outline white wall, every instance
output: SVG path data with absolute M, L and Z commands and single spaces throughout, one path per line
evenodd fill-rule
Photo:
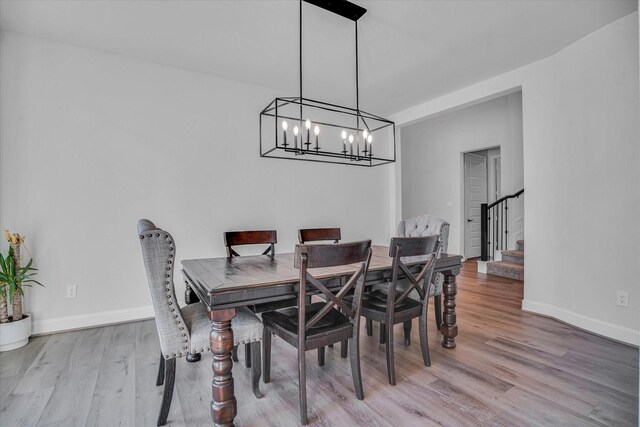
M 0 226 L 26 235 L 28 248 L 36 259 L 46 288 L 33 290 L 27 297 L 27 309 L 33 312 L 36 333 L 151 316 L 149 295 L 136 230 L 137 219 L 148 218 L 170 231 L 178 243 L 178 258 L 224 256 L 222 231 L 255 228 L 277 228 L 279 252 L 292 251 L 300 226 L 341 226 L 345 240 L 370 238 L 379 243 L 389 242 L 389 167 L 365 168 L 258 158 L 258 114 L 276 94 L 273 90 L 131 59 L 2 32 L 0 52 Z M 77 299 L 64 299 L 64 289 L 67 284 L 77 284 Z M 176 282 L 178 294 L 183 294 L 179 275 Z
M 464 243 L 464 182 L 462 153 L 499 146 L 501 151 L 502 171 L 501 189 L 503 195 L 510 194 L 522 188 L 523 177 L 522 142 L 522 134 L 516 132 L 522 129 L 521 100 L 521 92 L 511 94 L 402 127 L 402 212 L 405 219 L 427 213 L 441 217 L 450 222 L 449 252 L 454 253 L 463 253 Z
M 637 186 L 640 181 L 639 104 L 638 47 L 638 17 L 636 12 L 607 25 L 548 58 L 477 84 L 397 114 L 393 117 L 397 123 L 408 123 L 521 87 L 523 96 L 523 112 L 526 261 L 524 309 L 555 317 L 593 332 L 638 345 L 640 316 L 640 226 L 640 193 Z M 622 308 L 615 305 L 616 290 L 629 291 L 629 308 Z

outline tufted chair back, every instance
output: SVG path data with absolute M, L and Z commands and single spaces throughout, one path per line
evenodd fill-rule
M 435 235 L 440 235 L 441 253 L 447 253 L 448 247 L 448 240 L 450 224 L 443 219 L 430 215 L 425 215 L 416 217 L 404 220 L 401 220 L 398 226 L 398 237 L 421 237 Z
M 173 276 L 176 258 L 175 241 L 169 233 L 156 227 L 150 220 L 140 219 L 137 225 L 148 282 L 160 341 L 161 349 L 166 360 L 187 355 L 190 347 L 190 335 L 181 313 L 175 294 Z

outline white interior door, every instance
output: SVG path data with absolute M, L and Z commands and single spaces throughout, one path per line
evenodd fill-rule
M 465 238 L 465 257 L 470 258 L 479 257 L 481 254 L 481 204 L 486 203 L 487 197 L 487 157 L 471 153 L 466 153 L 464 157 L 465 173 L 465 210 L 466 218 L 464 218 Z

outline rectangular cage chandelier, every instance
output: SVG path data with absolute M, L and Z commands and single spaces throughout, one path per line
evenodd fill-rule
M 299 88 L 300 92 L 298 97 L 277 97 L 260 114 L 260 157 L 333 163 L 369 167 L 395 162 L 396 158 L 395 133 L 395 122 L 361 110 L 359 103 L 358 48 L 358 20 L 366 13 L 366 9 L 346 0 L 299 0 Z M 317 6 L 353 21 L 355 25 L 355 81 L 356 97 L 355 108 L 347 107 L 303 97 L 302 13 L 303 9 L 303 1 Z

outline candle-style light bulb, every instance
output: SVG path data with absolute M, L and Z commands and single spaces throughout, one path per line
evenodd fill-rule
M 293 132 L 295 136 L 297 136 L 299 132 L 299 128 L 298 126 L 294 126 Z
M 319 138 L 318 136 L 320 132 L 320 129 L 318 125 L 317 124 L 314 128 L 315 140 L 315 150 L 318 151 L 319 149 Z
M 354 138 L 352 134 L 350 134 L 348 138 L 350 145 L 350 155 L 353 156 L 353 142 Z
M 288 124 L 287 122 L 283 120 L 282 122 L 283 136 L 283 142 L 284 140 L 283 146 L 286 147 L 288 146 L 287 141 L 287 134 Z
M 294 147 L 297 151 L 298 139 L 299 128 L 298 126 L 294 126 L 293 130 L 294 136 Z
M 372 157 L 372 147 L 371 142 L 372 144 L 372 139 L 373 139 L 371 134 L 369 134 L 367 138 L 367 142 L 369 146 L 369 156 Z
M 305 122 L 305 126 L 307 130 L 307 136 L 306 141 L 307 149 L 309 148 L 310 142 L 310 136 L 311 122 L 308 118 Z
M 352 143 L 353 143 L 354 138 L 352 134 L 350 134 L 348 138 L 349 142 Z
M 341 135 L 343 146 L 343 154 L 346 154 L 347 150 L 346 149 L 346 142 L 347 134 L 345 130 L 342 130 Z
M 367 140 L 367 138 L 369 134 L 368 130 L 366 129 L 364 129 L 362 133 L 364 140 Z

